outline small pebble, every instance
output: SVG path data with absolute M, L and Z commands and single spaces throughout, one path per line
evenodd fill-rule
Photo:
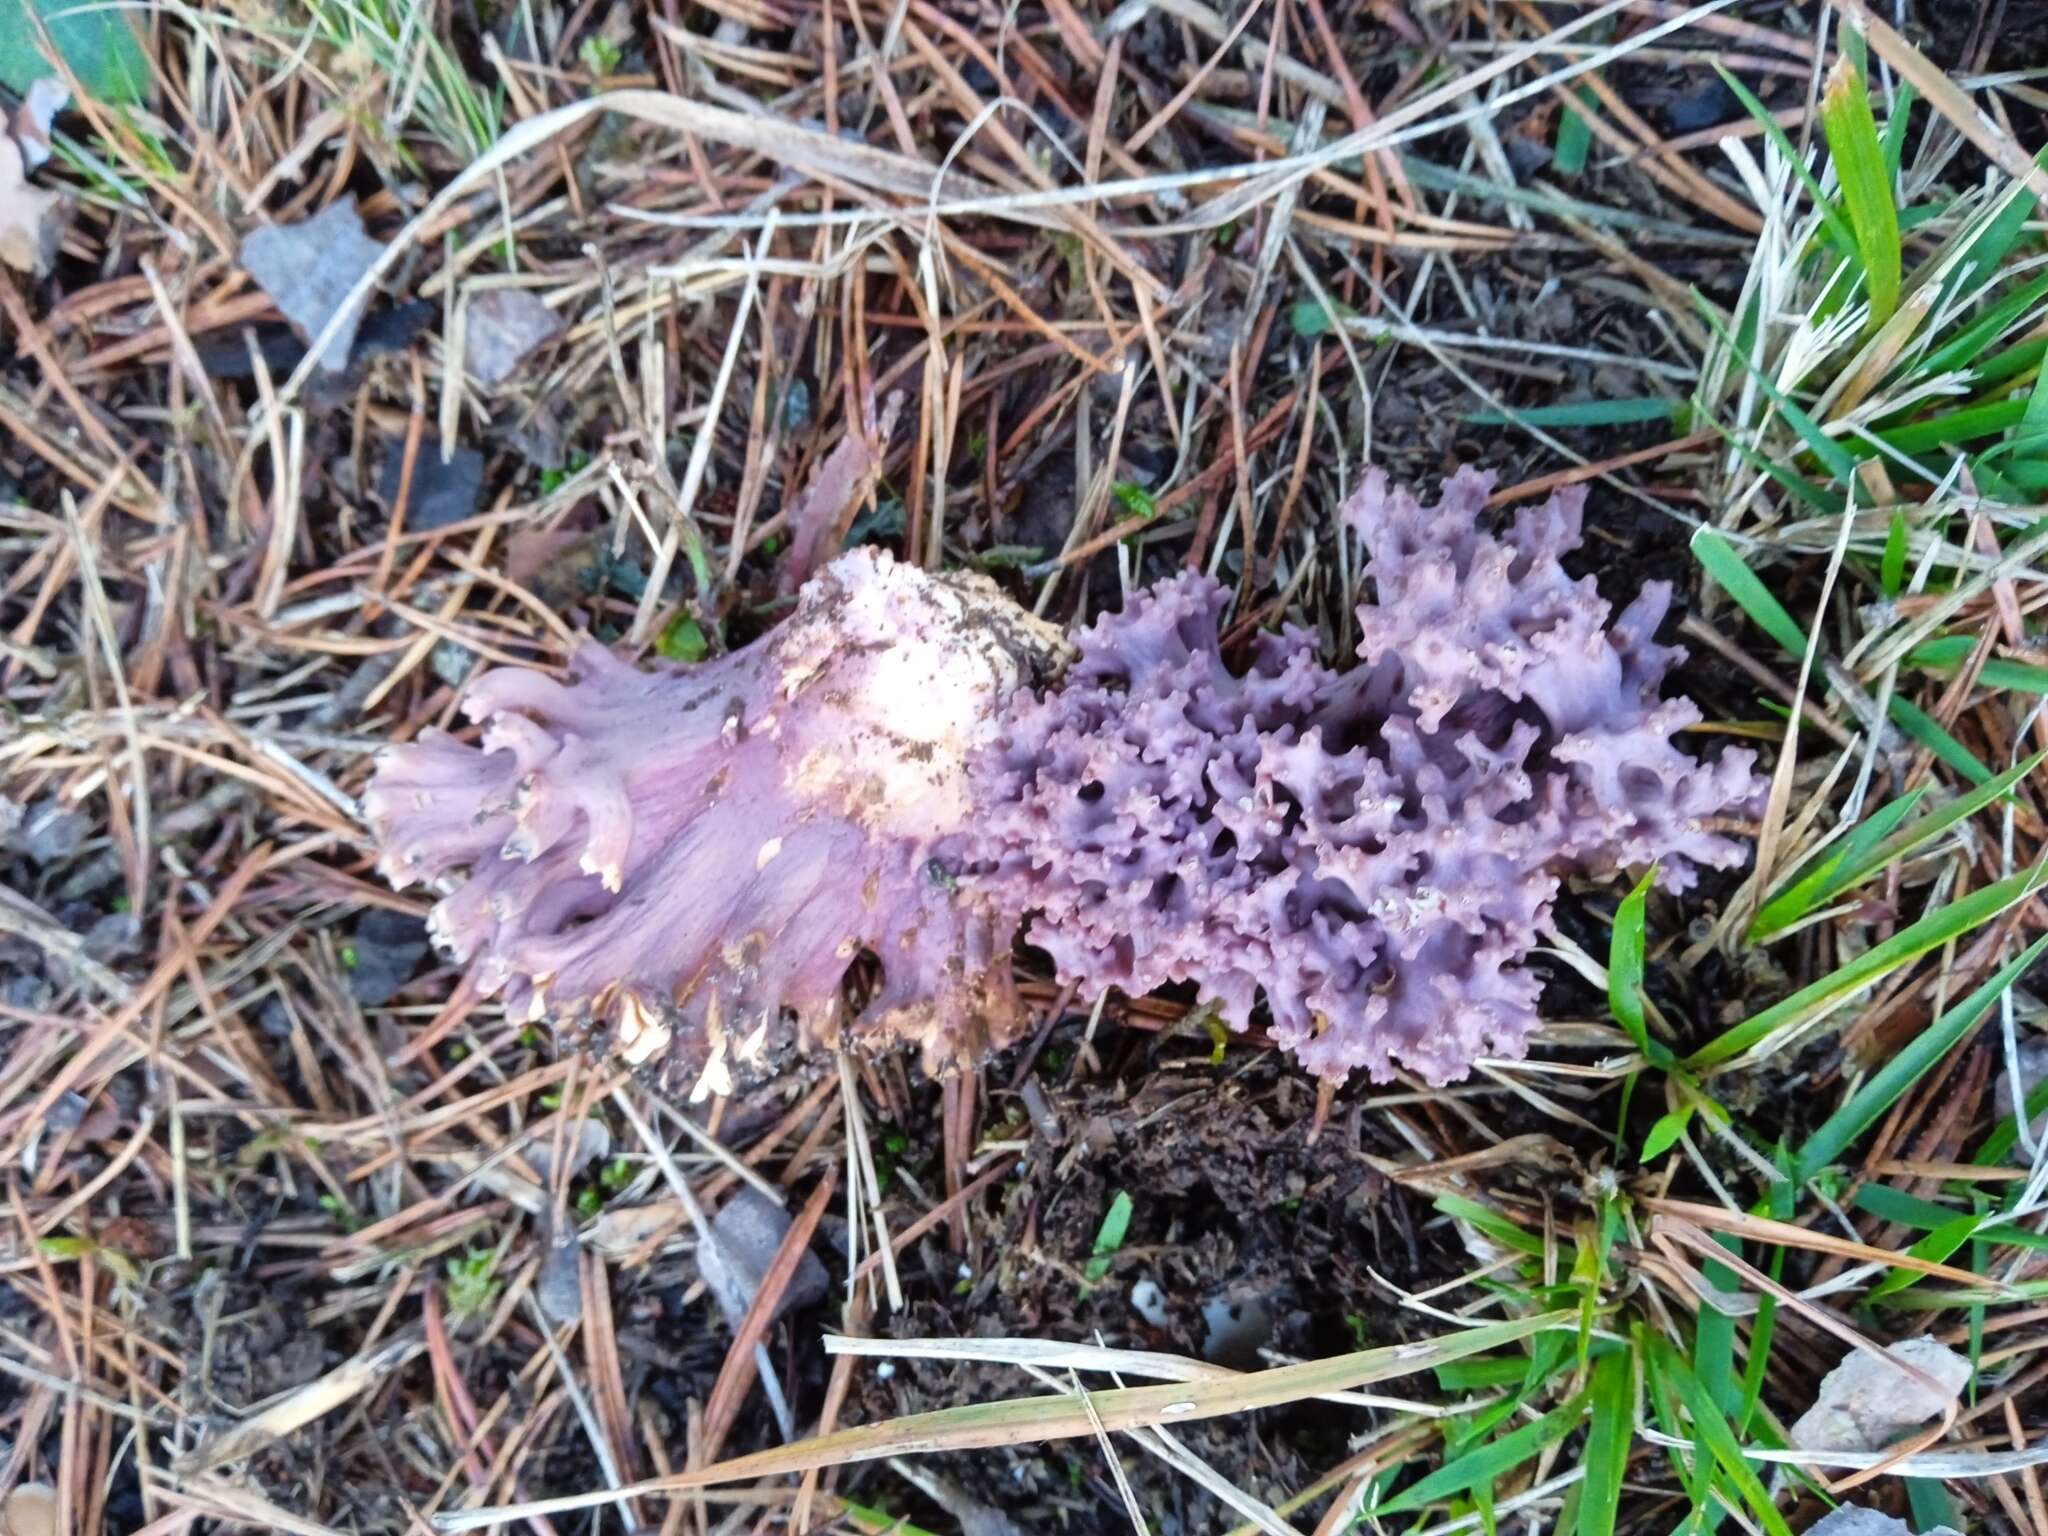
M 43 1483 L 24 1483 L 17 1486 L 7 1499 L 4 1511 L 5 1536 L 58 1536 L 58 1498 L 55 1488 Z

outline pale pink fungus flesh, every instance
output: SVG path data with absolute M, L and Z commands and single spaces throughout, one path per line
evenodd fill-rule
M 962 830 L 971 811 L 964 763 L 994 727 L 1002 699 L 1049 667 L 1058 637 L 979 577 L 933 576 L 866 548 L 840 557 L 804 587 L 790 616 L 752 646 L 703 665 L 638 667 L 587 641 L 570 657 L 567 682 L 530 669 L 495 669 L 470 684 L 461 710 L 483 727 L 477 746 L 436 731 L 386 753 L 364 802 L 394 884 L 428 881 L 447 887 L 430 920 L 435 940 L 520 1018 L 552 1017 L 602 1035 L 632 1063 L 659 1061 L 678 1085 L 723 1092 L 738 1065 L 762 1066 L 796 1028 L 805 1038 L 917 1039 L 935 1066 L 1004 1039 L 1017 1023 L 1010 943 L 931 860 L 936 844 Z M 847 982 L 862 955 L 871 956 L 870 996 L 848 1017 Z

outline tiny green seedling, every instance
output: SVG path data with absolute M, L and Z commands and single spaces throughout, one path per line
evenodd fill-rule
M 1149 521 L 1157 516 L 1158 508 L 1155 500 L 1144 488 L 1133 482 L 1121 481 L 1114 485 L 1112 494 L 1121 506 L 1132 515 Z
M 703 660 L 709 652 L 710 646 L 703 629 L 694 616 L 687 614 L 678 614 L 663 630 L 657 643 L 657 650 L 664 659 L 686 663 L 695 663 Z
M 493 1250 L 472 1250 L 463 1256 L 450 1258 L 446 1263 L 448 1305 L 452 1315 L 459 1319 L 476 1318 L 488 1312 L 503 1282 L 496 1275 L 497 1256 Z
M 1090 1285 L 1100 1282 L 1109 1272 L 1113 1258 L 1125 1240 L 1133 1210 L 1133 1202 L 1127 1191 L 1119 1190 L 1113 1198 L 1098 1230 L 1091 1255 L 1084 1269 L 1084 1280 Z

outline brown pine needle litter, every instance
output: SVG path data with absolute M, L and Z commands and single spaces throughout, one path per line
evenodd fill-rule
M 297 0 L 52 12 L 0 4 L 0 1536 L 45 1532 L 1189 1532 L 1798 1531 L 1843 1499 L 1925 1530 L 2040 1531 L 2048 1450 L 2048 791 L 2048 244 L 2047 8 L 2035 0 L 1795 7 L 1758 0 L 660 0 Z M 937 1081 L 903 1050 L 789 1053 L 690 1103 L 545 1008 L 529 1019 L 428 942 L 429 892 L 385 882 L 361 803 L 379 748 L 466 726 L 462 689 L 491 665 L 562 675 L 583 635 L 648 666 L 713 660 L 763 635 L 843 546 L 982 577 L 1068 630 L 1188 568 L 1220 581 L 1232 663 L 1289 623 L 1337 665 L 1356 650 L 1363 550 L 1335 521 L 1367 465 L 1432 490 L 1463 463 L 1496 473 L 1488 518 L 1585 486 L 1587 540 L 1569 568 L 1618 601 L 1670 580 L 1694 754 L 1761 748 L 1769 805 L 1705 829 L 1761 844 L 1762 861 L 1674 895 L 1567 877 L 1539 951 L 1543 1023 L 1525 1060 L 1485 1060 L 1462 1082 L 1319 1083 L 1182 990 L 1078 995 L 1020 947 L 1017 1042 Z M 1817 1443 L 1796 1427 L 1850 1358 L 1934 1409 L 1864 1443 Z M 848 973 L 856 1009 L 886 955 Z

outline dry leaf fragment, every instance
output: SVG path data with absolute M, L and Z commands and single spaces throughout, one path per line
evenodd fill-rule
M 65 202 L 61 193 L 35 186 L 27 180 L 25 151 L 14 139 L 0 133 L 0 262 L 38 278 L 46 275 L 53 265 L 62 235 Z
M 385 252 L 386 245 L 366 235 L 352 193 L 299 224 L 269 226 L 252 233 L 242 246 L 241 263 L 276 304 L 281 313 L 313 343 L 335 317 L 347 307 L 347 316 L 320 356 L 320 367 L 335 372 L 346 366 L 368 296 L 348 307 L 348 299 L 357 282 Z
M 1875 1451 L 1948 1411 L 1971 1376 L 1970 1362 L 1925 1335 L 1889 1345 L 1882 1356 L 1856 1348 L 1822 1380 L 1815 1403 L 1792 1425 L 1789 1438 L 1793 1446 L 1807 1450 Z M 1943 1390 L 1938 1394 L 1922 1377 L 1929 1378 Z
M 549 1223 L 543 1225 L 547 1235 L 534 1288 L 535 1299 L 547 1321 L 558 1325 L 580 1321 L 583 1310 L 581 1247 L 579 1235 L 572 1219 L 557 1230 Z
M 584 1236 L 585 1246 L 607 1258 L 622 1260 L 658 1236 L 678 1234 L 683 1227 L 686 1217 L 679 1202 L 672 1198 L 647 1204 L 611 1208 L 602 1213 Z
M 1806 1536 L 1914 1536 L 1913 1529 L 1905 1522 L 1878 1510 L 1851 1504 L 1842 1504 L 1807 1529 Z M 1960 1536 L 1949 1527 L 1941 1526 L 1929 1529 L 1922 1536 Z
M 524 289 L 503 287 L 485 290 L 468 303 L 465 320 L 464 364 L 466 372 L 479 383 L 491 388 L 504 381 L 532 354 L 565 330 L 561 317 L 531 292 Z
M 71 95 L 67 86 L 56 77 L 43 77 L 32 83 L 12 119 L 10 129 L 22 152 L 26 169 L 33 170 L 45 163 L 51 156 L 50 137 L 56 116 L 70 103 Z
M 891 396 L 878 423 L 872 391 L 863 404 L 861 430 L 847 432 L 787 510 L 789 548 L 778 571 L 779 591 L 793 593 L 821 566 L 839 555 L 857 511 L 872 491 L 881 469 L 882 457 L 902 403 L 901 394 Z
M 428 532 L 449 526 L 474 515 L 481 490 L 485 464 L 484 456 L 473 448 L 457 447 L 445 460 L 437 447 L 424 443 L 415 456 L 405 502 L 405 527 L 412 533 Z M 404 450 L 402 442 L 389 439 L 377 492 L 387 507 L 396 507 L 404 480 Z
M 711 1225 L 711 1241 L 700 1243 L 697 1256 L 700 1271 L 728 1323 L 736 1328 L 746 1315 L 794 1221 L 789 1212 L 750 1188 L 739 1189 L 720 1207 Z M 830 1287 L 823 1265 L 806 1250 L 799 1258 L 797 1268 L 777 1305 L 777 1315 L 821 1300 Z

